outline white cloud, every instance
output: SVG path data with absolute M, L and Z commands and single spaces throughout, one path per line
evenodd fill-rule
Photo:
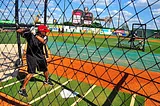
M 115 14 L 119 11 L 117 10 L 112 10 L 111 13 L 113 14 Z
M 141 19 L 139 19 L 135 17 L 135 18 L 130 19 L 129 22 L 129 23 L 143 23 L 145 21 Z M 141 22 L 139 22 L 139 21 L 140 21 Z
M 147 28 L 150 29 L 157 29 L 158 26 L 159 29 L 160 25 L 160 19 L 156 19 L 155 21 L 156 21 L 156 24 L 155 26 L 155 22 L 153 21 L 151 21 L 151 22 L 147 24 Z M 156 25 L 158 25 L 157 26 L 156 28 Z
M 49 1 L 48 3 L 48 7 L 53 7 L 55 3 L 53 2 L 55 1 Z
M 33 12 L 35 10 L 32 8 L 20 8 L 20 12 L 27 12 L 25 11 L 29 12 Z
M 126 11 L 118 12 L 120 11 L 116 10 L 111 10 L 113 11 L 110 11 L 112 18 L 113 16 L 113 21 L 115 25 L 118 25 L 118 22 L 120 22 L 120 27 L 126 20 L 131 30 L 131 28 L 133 23 L 142 23 L 145 21 L 142 19 L 140 17 L 138 21 L 138 17 L 137 19 L 137 17 L 132 17 L 135 15 L 131 13 L 132 12 Z M 120 17 L 119 18 L 119 13 L 120 13 Z M 123 12 L 123 16 L 122 13 L 122 12 Z M 139 20 L 140 20 L 140 22 L 139 22 Z
M 98 5 L 107 5 L 112 2 L 110 1 L 112 0 L 93 0 L 95 4 L 96 2 L 97 4 Z
M 136 2 L 141 3 L 147 3 L 147 0 L 139 0 Z
M 62 11 L 58 8 L 52 8 L 49 10 L 56 11 Z
M 119 15 L 119 13 L 122 14 L 122 12 L 123 12 L 124 16 L 127 17 L 131 17 L 133 14 L 128 11 L 126 11 L 119 12 L 118 10 L 113 10 L 110 12 L 112 16 L 116 15 L 114 14 Z
M 9 12 L 7 9 L 0 9 L 0 13 L 2 13 Z
M 124 16 L 125 16 L 129 17 L 133 15 L 133 14 L 127 11 L 123 11 Z
M 157 23 L 159 27 L 160 25 L 160 19 L 156 19 L 156 25 Z
M 8 13 L 4 13 L 5 16 L 8 16 L 10 14 Z
M 96 5 L 109 5 L 107 4 L 111 3 L 112 0 L 74 0 L 74 2 L 81 3 L 83 2 L 84 5 L 94 5 L 92 4 L 96 3 Z
M 156 15 L 160 15 L 160 8 L 156 9 L 153 9 L 153 14 Z
M 98 12 L 99 13 L 103 11 L 105 9 L 99 8 L 95 8 L 97 9 L 92 9 L 91 12 Z
M 152 8 L 158 8 L 160 5 L 160 1 L 156 0 L 134 0 L 136 1 L 131 2 L 133 1 L 129 1 L 125 4 L 130 4 L 131 7 L 133 7 L 133 2 L 135 6 L 138 7 L 147 7 L 147 6 L 152 4 Z

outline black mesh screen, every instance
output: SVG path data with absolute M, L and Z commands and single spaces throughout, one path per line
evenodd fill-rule
M 1 0 L 0 3 L 0 78 L 0 105 L 4 106 L 11 105 L 15 105 L 19 106 L 23 105 L 44 106 L 116 106 L 160 106 L 160 72 L 160 34 L 159 30 L 160 24 L 160 0 Z M 34 45 L 35 39 L 41 42 L 34 36 L 38 31 L 38 25 L 46 25 L 50 31 L 46 35 L 48 38 L 48 42 L 44 46 L 43 50 L 45 54 L 44 55 L 47 61 L 47 69 L 49 81 L 53 83 L 53 85 L 47 84 L 44 83 L 46 75 L 43 72 L 44 68 L 38 68 L 39 59 L 34 57 L 38 57 L 36 53 L 33 53 L 32 59 L 29 62 L 27 49 L 31 48 L 35 52 L 40 47 L 32 48 L 28 41 L 31 41 Z M 28 96 L 26 98 L 19 90 L 24 87 L 25 80 L 30 73 L 28 73 L 28 64 L 35 64 L 36 61 L 35 72 L 25 87 L 26 92 Z M 32 41 L 25 38 L 16 31 L 19 29 L 28 29 L 33 34 L 29 35 L 36 38 Z M 43 63 L 40 67 L 44 67 Z

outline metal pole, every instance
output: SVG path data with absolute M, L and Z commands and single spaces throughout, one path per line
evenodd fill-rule
M 63 22 L 62 33 L 64 33 L 64 25 L 65 13 L 65 4 L 66 0 L 64 0 L 64 5 L 63 18 Z
M 48 0 L 45 0 L 44 7 L 44 24 L 48 23 L 47 22 L 47 6 Z
M 48 0 L 45 0 L 44 7 L 44 23 L 46 26 L 47 22 L 47 6 Z M 46 45 L 44 46 L 45 48 L 46 58 L 48 58 L 48 53 Z
M 119 0 L 119 4 L 120 8 L 118 20 L 118 29 L 120 24 L 120 19 L 121 7 L 121 0 Z
M 17 33 L 16 32 L 17 37 L 17 41 L 18 47 L 19 58 L 18 61 L 15 62 L 19 62 L 15 64 L 20 65 L 20 62 L 22 58 L 21 47 L 20 35 Z M 18 9 L 19 5 L 17 4 L 19 3 L 18 0 L 15 0 L 15 23 L 18 24 L 19 24 L 19 16 L 18 11 L 19 13 Z M 16 24 L 16 29 L 17 31 L 18 27 Z
M 65 14 L 65 1 L 67 0 L 64 0 L 64 7 L 63 18 L 63 24 L 64 26 L 64 22 Z

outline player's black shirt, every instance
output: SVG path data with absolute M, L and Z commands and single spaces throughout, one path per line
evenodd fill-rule
M 44 57 L 44 53 L 43 48 L 44 44 L 37 39 L 34 34 L 31 33 L 31 31 L 25 31 L 23 35 L 24 38 L 26 38 L 28 44 L 27 45 L 27 49 L 26 54 L 29 55 L 30 55 L 37 58 L 37 59 L 43 57 Z

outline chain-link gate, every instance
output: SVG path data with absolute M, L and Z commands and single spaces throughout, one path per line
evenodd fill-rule
M 160 0 L 1 0 L 0 3 L 0 78 L 1 82 L 0 87 L 0 105 L 3 106 L 14 105 L 19 106 L 23 105 L 44 106 L 110 106 L 160 106 L 160 38 L 160 14 Z M 36 53 L 36 50 L 39 50 L 39 46 L 35 42 L 41 43 L 39 37 L 43 38 L 44 42 L 48 41 L 40 51 L 44 52 L 43 56 Z M 50 31 L 46 33 L 46 36 L 39 36 L 42 35 L 39 26 L 46 25 Z M 47 69 L 44 71 L 45 64 L 39 65 L 39 57 L 41 61 L 45 55 L 45 59 L 47 62 Z M 29 66 L 37 67 L 34 74 L 29 72 Z M 29 37 L 25 37 L 23 36 L 26 30 Z M 27 84 L 27 77 L 33 76 L 29 81 Z M 48 78 L 45 72 L 49 72 Z M 21 28 L 22 32 L 18 32 Z M 33 58 L 29 62 L 29 58 Z M 44 82 L 45 80 L 51 82 Z

